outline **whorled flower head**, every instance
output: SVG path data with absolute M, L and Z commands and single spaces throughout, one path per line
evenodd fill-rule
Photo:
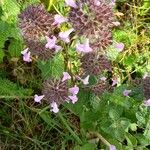
M 110 43 L 111 45 L 112 36 L 110 30 L 114 25 L 113 24 L 114 20 L 113 19 L 113 14 L 112 7 L 109 3 L 105 2 L 102 0 L 97 1 L 93 0 L 80 0 L 77 2 L 78 8 L 73 8 L 71 7 L 69 15 L 69 20 L 71 23 L 73 27 L 79 35 L 83 35 L 87 37 L 85 38 L 89 38 L 90 44 L 91 47 L 96 49 L 97 50 L 101 49 L 101 48 L 105 49 Z
M 81 64 L 82 62 L 81 67 L 83 68 L 84 72 L 86 72 L 88 74 L 98 75 L 100 73 L 105 70 L 111 71 L 112 67 L 110 61 L 103 55 L 98 55 L 95 53 L 88 53 L 84 55 L 81 59 Z
M 66 101 L 68 102 L 70 101 L 74 104 L 78 99 L 77 95 L 79 91 L 79 88 L 75 85 L 74 87 L 70 87 L 68 83 L 68 79 L 69 81 L 71 77 L 67 72 L 64 72 L 63 75 L 62 79 L 49 79 L 45 81 L 44 81 L 43 85 L 42 94 L 44 95 L 44 99 L 50 104 L 54 102 L 58 105 L 58 106 Z
M 19 26 L 21 30 L 22 35 L 25 42 L 25 43 L 31 52 L 31 55 L 37 55 L 40 59 L 44 59 L 45 60 L 51 58 L 57 53 L 60 48 L 61 47 L 55 44 L 54 47 L 50 48 L 46 45 L 50 45 L 50 42 L 49 44 L 50 38 L 54 38 L 54 34 L 53 34 L 55 27 L 54 22 L 54 18 L 53 14 L 48 13 L 44 7 L 43 5 L 32 5 L 28 7 L 19 15 Z M 49 40 L 48 42 L 47 39 L 48 37 L 49 39 Z M 49 43 L 46 43 L 47 42 Z
M 67 80 L 64 81 L 52 79 L 50 79 L 46 80 L 43 84 L 43 87 L 42 94 L 46 96 L 44 97 L 49 104 L 53 102 L 56 102 L 58 105 L 66 101 L 67 100 L 69 87 L 67 83 Z
M 43 37 L 52 35 L 54 27 L 52 25 L 54 21 L 54 19 L 53 15 L 47 12 L 43 5 L 36 5 L 34 6 L 32 5 L 28 7 L 19 15 L 19 26 L 20 28 L 24 39 L 31 40 L 39 40 L 40 37 Z

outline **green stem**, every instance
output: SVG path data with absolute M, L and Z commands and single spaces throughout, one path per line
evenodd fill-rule
M 112 145 L 99 133 L 95 132 L 91 132 L 89 133 L 97 136 L 95 137 L 98 137 L 106 146 L 110 147 Z
M 49 2 L 47 10 L 50 11 L 51 7 L 53 4 L 53 0 L 49 0 Z
M 61 113 L 59 111 L 58 115 L 61 120 L 68 130 L 72 135 L 74 138 L 75 139 L 77 139 L 75 140 L 79 143 L 77 144 L 82 144 L 82 141 L 81 140 L 77 135 L 70 127 L 67 123 L 67 122 Z

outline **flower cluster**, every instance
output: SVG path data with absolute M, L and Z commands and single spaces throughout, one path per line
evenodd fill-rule
M 108 3 L 102 0 L 97 1 L 95 0 L 80 0 L 77 2 L 72 0 L 69 4 L 69 0 L 65 2 L 71 7 L 69 15 L 69 20 L 78 34 L 79 35 L 83 35 L 87 38 L 89 38 L 90 43 L 91 47 L 95 50 L 99 50 L 106 49 L 107 46 L 112 43 L 112 40 L 111 29 L 114 25 L 114 23 L 112 7 L 111 3 Z
M 43 5 L 36 5 L 34 6 L 32 5 L 28 7 L 19 15 L 19 21 L 20 19 L 19 25 L 23 37 L 26 44 L 28 48 L 29 53 L 23 51 L 22 53 L 23 55 L 23 60 L 27 62 L 31 62 L 31 57 L 28 57 L 28 59 L 24 59 L 24 57 L 31 55 L 35 55 L 39 57 L 41 59 L 46 60 L 51 58 L 63 48 L 57 44 L 58 40 L 59 39 L 67 43 L 71 42 L 70 41 L 69 34 L 75 30 L 73 28 L 63 32 L 61 32 L 58 34 L 55 33 L 55 30 L 58 30 L 59 25 L 67 21 L 67 18 L 57 14 L 56 15 L 48 13 L 44 7 Z
M 52 112 L 57 113 L 59 110 L 59 105 L 65 102 L 70 102 L 70 100 L 73 104 L 77 102 L 78 100 L 78 99 L 77 95 L 79 91 L 79 87 L 75 85 L 74 87 L 69 87 L 68 80 L 72 78 L 71 77 L 66 71 L 65 73 L 64 71 L 63 76 L 60 80 L 56 79 L 51 79 L 51 78 L 44 81 L 43 85 L 42 94 L 44 95 L 39 96 L 35 95 L 34 99 L 35 101 L 40 103 L 42 99 L 46 100 L 49 105 L 50 103 L 51 109 L 52 107 L 51 111 L 54 111 Z
M 79 37 L 75 45 L 76 51 L 80 58 L 81 66 L 81 73 L 83 70 L 83 75 L 85 78 L 81 77 L 77 77 L 87 88 L 89 81 L 90 75 L 99 75 L 106 71 L 112 71 L 112 66 L 106 55 L 102 51 L 106 49 L 112 42 L 111 30 L 113 26 L 118 26 L 118 23 L 114 21 L 112 7 L 112 3 L 101 0 L 65 0 L 66 6 L 70 6 L 70 10 L 68 18 L 65 17 L 59 14 L 51 14 L 47 12 L 43 5 L 32 5 L 26 8 L 19 16 L 20 20 L 19 25 L 21 29 L 22 35 L 26 44 L 28 48 L 22 51 L 23 59 L 26 62 L 32 62 L 31 55 L 35 55 L 42 60 L 46 60 L 54 57 L 56 53 L 60 52 L 64 47 L 59 45 L 62 43 L 67 44 L 71 42 L 70 33 L 75 32 Z M 71 77 L 68 73 L 64 72 L 62 79 L 57 80 L 53 79 L 49 79 L 43 82 L 42 96 L 35 95 L 35 102 L 41 102 L 42 97 L 49 103 L 52 108 L 52 112 L 59 112 L 58 106 L 65 101 L 69 101 L 71 100 L 73 104 L 78 100 L 77 96 L 76 96 L 79 90 L 77 86 L 70 88 L 68 82 Z M 92 92 L 96 94 L 100 94 L 109 89 L 109 83 L 105 80 L 100 80 L 94 85 L 88 87 Z M 72 23 L 72 28 L 64 31 L 59 30 L 62 23 Z M 123 45 L 119 44 L 115 47 L 121 51 L 125 46 Z M 117 83 L 113 83 L 114 86 Z

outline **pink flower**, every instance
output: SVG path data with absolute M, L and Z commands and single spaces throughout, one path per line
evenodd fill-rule
M 60 32 L 59 35 L 59 36 L 61 39 L 62 40 L 67 43 L 71 42 L 70 41 L 70 38 L 69 37 L 70 33 L 74 31 L 74 29 L 72 28 L 64 32 Z
M 110 145 L 110 150 L 117 150 L 115 146 L 114 145 Z
M 24 49 L 26 50 L 21 51 L 21 54 L 23 54 L 23 60 L 26 62 L 31 62 L 32 60 L 31 59 L 31 55 L 30 57 L 31 53 L 29 50 L 29 48 Z
M 146 106 L 150 106 L 150 99 L 146 100 L 144 102 L 145 107 Z
M 78 8 L 78 7 L 75 1 L 73 0 L 65 0 L 66 5 L 74 8 Z
M 69 73 L 65 72 L 63 72 L 63 76 L 62 81 L 63 83 L 66 79 L 67 80 L 71 79 L 71 75 L 70 77 Z
M 80 77 L 76 77 L 81 81 L 82 81 L 84 85 L 90 84 L 89 83 L 89 79 L 90 75 L 88 75 L 88 76 L 83 79 L 81 79 Z
M 94 0 L 94 4 L 97 6 L 100 6 L 100 1 L 98 0 Z
M 112 79 L 112 86 L 114 86 L 118 84 L 118 79 Z
M 116 0 L 112 0 L 111 5 L 114 6 L 115 6 L 115 4 Z
M 122 43 L 118 43 L 113 47 L 116 48 L 120 53 L 124 48 L 124 44 Z
M 47 44 L 45 46 L 46 48 L 53 49 L 55 46 L 57 38 L 54 36 L 51 38 L 50 38 L 46 36 Z
M 113 22 L 112 21 L 113 25 L 118 26 L 120 26 L 120 22 L 116 21 L 117 22 Z
M 34 96 L 34 101 L 40 103 L 41 103 L 41 101 L 44 97 L 44 95 L 38 96 L 36 93 Z
M 75 95 L 71 95 L 73 96 L 68 96 L 72 102 L 73 104 L 77 102 L 78 101 L 78 97 Z
M 90 49 L 89 43 L 89 39 L 86 39 L 85 43 L 81 44 L 79 42 L 76 46 L 77 53 L 78 52 L 88 53 L 93 51 L 91 47 Z
M 71 88 L 69 88 L 69 92 L 74 95 L 78 94 L 79 90 L 79 87 L 75 86 Z
M 60 24 L 68 21 L 68 19 L 58 14 L 57 13 L 54 17 L 54 21 L 55 20 L 53 24 L 54 25 L 60 25 Z
M 51 111 L 55 113 L 58 113 L 59 111 L 59 109 L 57 103 L 53 101 L 50 105 L 52 107 Z
M 123 95 L 127 97 L 129 97 L 129 95 L 131 92 L 131 90 L 126 90 L 126 88 L 123 92 Z
M 46 36 L 47 44 L 45 46 L 46 48 L 53 49 L 53 47 L 56 51 L 56 53 L 63 47 L 56 45 L 57 38 L 54 36 L 51 38 L 50 38 Z
M 104 77 L 99 78 L 101 79 L 99 80 L 106 81 L 107 78 L 103 76 Z

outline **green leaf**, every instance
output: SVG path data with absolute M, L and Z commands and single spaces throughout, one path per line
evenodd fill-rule
M 70 104 L 66 103 L 64 104 L 67 108 L 71 109 L 76 115 L 81 116 L 82 115 L 84 111 L 88 110 L 90 106 L 90 103 L 91 99 L 93 96 L 89 91 L 87 94 L 87 92 L 80 88 L 80 91 L 78 95 L 78 100 L 76 104 L 74 105 L 73 105 L 69 103 Z
M 20 33 L 18 29 L 15 25 L 9 24 L 6 22 L 0 21 L 0 36 L 1 34 L 0 39 L 0 48 L 4 48 L 5 41 L 6 41 L 11 38 L 18 40 L 22 39 L 21 38 Z
M 31 96 L 33 91 L 31 89 L 27 89 L 20 86 L 15 83 L 12 82 L 6 79 L 4 79 L 0 78 L 0 84 L 1 82 L 0 87 L 0 95 L 3 96 L 13 96 L 20 97 L 27 96 Z
M 59 55 L 56 55 L 52 61 L 52 67 L 51 65 L 52 73 L 52 77 L 58 78 L 62 77 L 64 70 L 64 60 L 62 54 L 57 54 Z
M 129 133 L 126 133 L 125 136 L 127 141 L 127 145 L 131 147 L 132 147 L 132 148 L 137 146 L 137 142 L 136 138 Z
M 110 118 L 114 120 L 118 120 L 120 116 L 117 110 L 114 109 L 110 109 L 109 114 Z
M 97 148 L 95 144 L 91 143 L 86 143 L 86 144 L 82 146 L 78 146 L 80 145 L 75 146 L 73 150 L 97 150 Z
M 18 4 L 17 4 L 16 0 L 4 0 L 3 4 L 2 2 L 2 6 L 3 16 L 1 18 L 2 20 L 7 22 L 12 23 L 15 21 L 17 21 L 18 14 L 20 13 L 20 9 Z
M 23 45 L 22 41 L 13 39 L 11 41 L 10 39 L 10 44 L 8 49 L 11 56 L 12 57 L 19 57 L 21 54 L 22 49 L 23 51 Z
M 38 67 L 41 71 L 43 79 L 47 79 L 49 77 L 53 77 L 57 79 L 60 79 L 58 78 L 62 77 L 64 70 L 64 63 L 63 58 L 61 54 L 59 54 L 54 57 L 54 58 L 47 61 L 38 61 Z
M 4 61 L 3 60 L 4 54 L 4 52 L 1 48 L 0 51 L 0 62 Z

